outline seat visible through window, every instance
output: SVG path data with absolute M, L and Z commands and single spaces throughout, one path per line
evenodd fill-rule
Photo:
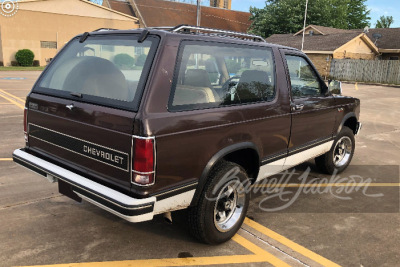
M 208 87 L 212 90 L 212 85 L 210 79 L 209 80 L 209 75 L 206 70 L 200 69 L 189 69 L 186 71 L 184 83 L 186 85 L 198 87 Z
M 178 105 L 203 104 L 219 102 L 219 98 L 212 88 L 208 73 L 202 69 L 187 69 L 183 85 L 178 85 L 175 94 L 174 103 Z
M 269 76 L 267 72 L 263 71 L 255 70 L 247 70 L 242 73 L 237 88 L 237 96 L 241 103 L 248 102 L 255 102 L 259 101 L 268 100 L 268 98 L 273 96 L 274 90 L 269 80 Z

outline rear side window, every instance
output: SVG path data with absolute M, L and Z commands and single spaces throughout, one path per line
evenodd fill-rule
M 70 97 L 73 95 L 78 96 L 87 101 L 114 106 L 120 106 L 136 110 L 140 99 L 142 90 L 155 52 L 158 39 L 154 37 L 149 37 L 144 42 L 138 43 L 136 35 L 123 36 L 111 35 L 105 35 L 103 36 L 89 36 L 85 42 L 80 43 L 78 39 L 73 40 L 56 58 L 49 68 L 44 74 L 34 90 L 61 96 Z
M 273 100 L 275 96 L 275 71 L 272 51 L 270 48 L 244 45 L 222 44 L 207 42 L 186 41 L 182 43 L 175 72 L 174 81 L 171 92 L 169 107 L 169 111 L 178 111 L 220 107 L 223 106 L 253 103 Z

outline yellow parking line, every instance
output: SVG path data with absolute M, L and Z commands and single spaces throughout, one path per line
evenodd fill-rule
M 0 161 L 11 161 L 14 159 L 10 158 L 0 158 Z
M 265 250 L 259 247 L 253 243 L 241 236 L 237 234 L 232 238 L 235 242 L 236 242 L 255 254 L 256 255 L 263 257 L 265 259 L 262 261 L 268 262 L 275 266 L 290 266 L 278 258 L 274 256 Z
M 9 93 L 2 89 L 0 89 L 0 93 L 1 92 L 9 96 L 10 97 L 14 98 L 14 99 L 23 102 L 21 103 L 25 103 L 25 100 L 10 93 Z
M 1 92 L 0 93 L 0 97 L 1 97 L 7 100 L 18 107 L 22 109 L 26 108 L 25 107 L 23 104 L 19 103 L 11 98 L 8 97 Z M 2 91 L 1 88 L 0 90 Z
M 201 257 L 179 258 L 152 259 L 144 260 L 132 260 L 118 261 L 100 262 L 78 263 L 47 265 L 40 265 L 35 267 L 108 267 L 139 266 L 182 266 L 205 265 L 232 264 L 257 263 L 258 262 L 267 262 L 275 266 L 290 266 L 281 260 L 239 235 L 234 235 L 233 240 L 255 254 L 253 255 L 241 255 L 223 256 Z
M 257 184 L 252 187 L 268 187 L 272 188 L 291 187 L 295 188 L 304 187 L 354 187 L 352 186 L 361 187 L 367 186 L 376 187 L 400 187 L 400 183 L 326 183 L 322 184 L 270 184 L 272 185 L 266 184 Z
M 144 266 L 148 267 L 169 266 L 193 266 L 206 265 L 229 264 L 251 263 L 258 262 L 263 262 L 266 260 L 264 258 L 256 255 L 236 255 L 234 256 L 227 256 L 205 257 L 181 258 L 156 259 L 144 260 L 134 260 L 118 261 L 100 262 L 78 263 L 61 264 L 49 265 L 35 265 L 35 267 L 121 267 Z
M 261 233 L 275 240 L 297 252 L 318 263 L 324 266 L 333 266 L 337 267 L 341 265 L 339 265 L 325 258 L 306 248 L 296 243 L 277 233 L 261 225 L 254 221 L 247 218 L 246 218 L 244 222 L 247 225 Z

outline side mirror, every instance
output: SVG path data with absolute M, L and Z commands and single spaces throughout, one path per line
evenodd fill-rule
M 340 95 L 342 94 L 342 83 L 340 81 L 332 80 L 333 81 L 328 81 L 328 88 L 329 92 L 333 94 Z

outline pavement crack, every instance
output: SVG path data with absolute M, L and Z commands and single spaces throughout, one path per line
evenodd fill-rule
M 61 197 L 64 196 L 60 194 L 60 195 L 53 196 L 41 198 L 18 203 L 10 205 L 5 205 L 7 206 L 0 207 L 0 210 L 4 210 L 5 209 L 17 207 L 21 206 L 28 205 L 39 202 L 45 200 L 47 200 Z
M 251 235 L 258 240 L 263 243 L 278 251 L 283 254 L 284 254 L 288 257 L 301 264 L 305 266 L 310 267 L 310 265 L 309 265 L 297 258 L 289 254 L 276 246 L 273 245 L 266 240 L 265 240 L 253 233 L 243 228 L 240 228 L 244 231 Z

